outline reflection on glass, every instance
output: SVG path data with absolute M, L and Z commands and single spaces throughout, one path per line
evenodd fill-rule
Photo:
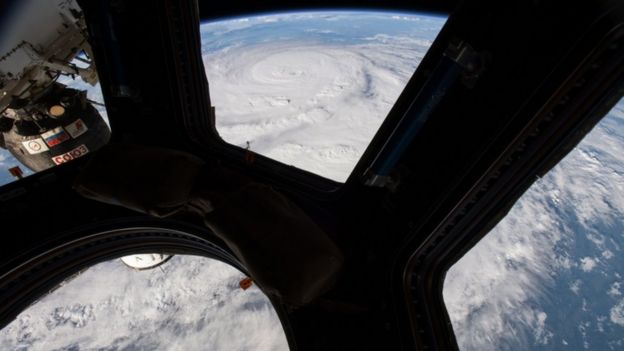
M 444 284 L 443 295 L 461 350 L 564 350 L 568 349 L 619 350 L 624 349 L 624 101 L 620 101 L 580 144 L 543 178 L 537 181 L 520 199 L 505 218 L 483 239 L 448 271 Z
M 217 129 L 221 137 L 227 142 L 336 181 L 345 181 L 445 22 L 444 18 L 421 14 L 353 11 L 349 12 L 316 12 L 288 13 L 235 19 L 202 24 L 200 28 L 204 63 L 210 87 L 211 101 L 215 108 Z
M 177 255 L 150 270 L 138 270 L 130 268 L 117 259 L 95 265 L 62 283 L 59 287 L 24 311 L 10 324 L 0 331 L 0 350 L 241 350 L 288 350 L 288 345 L 279 320 L 268 298 L 254 285 L 241 287 L 245 277 L 241 272 L 222 262 L 203 257 Z

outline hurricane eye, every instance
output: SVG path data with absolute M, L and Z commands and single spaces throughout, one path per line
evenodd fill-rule
M 250 17 L 203 23 L 200 27 L 203 59 L 210 88 L 211 102 L 215 108 L 216 128 L 222 139 L 231 144 L 336 181 L 345 182 L 445 22 L 445 18 L 415 13 L 361 12 L 301 12 Z

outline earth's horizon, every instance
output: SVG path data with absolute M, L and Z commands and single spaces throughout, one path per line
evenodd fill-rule
M 446 274 L 443 295 L 461 350 L 582 349 L 618 350 L 624 346 L 624 108 L 622 100 L 563 161 L 532 186 L 492 231 Z M 226 141 L 337 181 L 345 181 L 446 20 L 436 15 L 381 11 L 342 11 L 301 11 L 232 18 L 201 24 L 202 54 L 210 89 L 211 103 L 215 106 L 217 130 Z M 136 273 L 115 261 L 98 264 L 32 306 L 0 332 L 0 349 L 22 350 L 123 348 L 139 345 L 147 349 L 204 348 L 246 349 L 254 345 L 267 350 L 288 349 L 283 335 L 263 328 L 279 328 L 279 320 L 268 302 L 257 288 L 246 295 L 234 287 L 240 273 L 217 265 L 201 263 L 199 258 L 176 257 L 162 266 L 165 272 L 175 272 L 175 279 L 157 270 Z M 79 81 L 65 80 L 70 86 L 88 90 L 90 98 L 101 102 L 101 92 Z M 0 166 L 2 170 L 18 163 L 4 150 L 0 150 Z M 253 344 L 244 340 L 228 346 L 227 337 L 240 334 L 253 335 Z M 223 320 L 228 313 L 240 313 L 241 325 Z M 7 171 L 0 176 L 0 186 L 11 181 Z M 116 337 L 111 339 L 97 333 L 103 330 Z M 187 339 L 174 343 L 171 339 L 181 335 Z

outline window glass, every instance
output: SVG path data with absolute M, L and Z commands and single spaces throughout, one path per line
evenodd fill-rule
M 215 106 L 217 131 L 226 142 L 337 181 L 345 181 L 376 132 L 445 22 L 445 18 L 413 13 L 355 12 L 310 12 L 275 14 L 205 23 L 201 25 L 202 54 L 210 87 L 211 102 Z
M 624 348 L 624 100 L 621 100 L 576 148 L 545 176 L 537 181 L 519 200 L 504 219 L 485 237 L 450 269 L 445 278 L 443 296 L 461 350 L 565 350 L 569 349 L 620 350 Z
M 0 24 L 0 93 L 0 186 L 25 176 L 78 158 L 104 145 L 110 137 L 110 131 L 96 72 L 92 60 L 91 49 L 86 37 L 86 26 L 80 9 L 74 0 L 27 0 L 13 2 L 5 7 L 4 18 L 8 19 Z
M 97 264 L 68 279 L 57 288 L 24 311 L 11 323 L 0 331 L 0 349 L 5 350 L 289 350 L 282 326 L 268 298 L 254 285 L 248 286 L 242 273 L 225 263 L 204 257 L 177 255 L 171 257 L 155 255 L 134 255 Z

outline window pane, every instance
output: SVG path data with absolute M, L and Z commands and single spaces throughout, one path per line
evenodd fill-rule
M 569 349 L 620 350 L 624 348 L 624 100 L 619 102 L 580 144 L 543 178 L 537 181 L 520 199 L 505 218 L 483 239 L 448 271 L 444 284 L 443 295 L 461 350 L 554 350 Z
M 279 14 L 205 23 L 201 27 L 202 50 L 212 101 L 216 111 L 216 123 L 219 134 L 227 142 L 336 181 L 346 180 L 444 23 L 444 18 L 418 14 L 375 12 L 305 12 Z
M 19 178 L 78 158 L 104 145 L 110 137 L 110 131 L 96 72 L 92 60 L 91 49 L 85 36 L 86 26 L 78 5 L 73 0 L 27 0 L 13 3 L 7 7 L 5 15 L 7 21 L 0 23 L 0 128 L 0 186 Z
M 125 262 L 141 269 L 147 265 L 132 265 L 132 261 L 145 263 L 145 257 L 131 257 L 123 262 L 117 259 L 95 265 L 62 283 L 59 287 L 24 311 L 10 324 L 0 331 L 0 349 L 7 350 L 287 350 L 288 346 L 281 324 L 269 300 L 255 285 L 243 290 L 240 283 L 245 276 L 233 267 L 219 261 L 203 257 L 175 255 L 165 262 L 150 269 L 139 270 L 128 267 Z

